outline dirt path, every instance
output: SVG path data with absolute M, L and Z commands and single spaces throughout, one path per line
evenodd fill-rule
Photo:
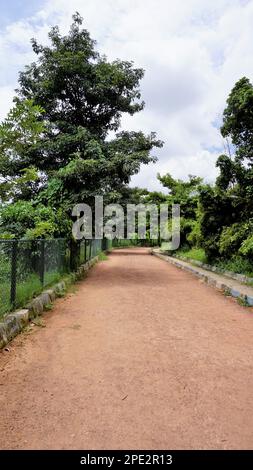
M 147 249 L 115 250 L 107 261 L 102 262 L 93 269 L 86 280 L 79 284 L 77 292 L 57 301 L 54 310 L 44 315 L 46 328 L 36 327 L 33 332 L 20 335 L 10 346 L 10 351 L 0 353 L 0 448 L 69 449 L 102 449 L 249 448 L 253 448 L 253 326 L 252 309 L 243 308 L 213 289 L 203 284 L 194 277 L 159 259 L 149 255 Z

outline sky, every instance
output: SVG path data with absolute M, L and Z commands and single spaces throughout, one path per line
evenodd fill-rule
M 0 35 L 0 119 L 4 119 L 11 106 L 19 71 L 36 58 L 31 49 L 30 39 L 35 36 L 40 43 L 48 43 L 47 33 L 51 26 L 58 24 L 62 33 L 67 33 L 73 12 L 78 11 L 84 17 L 84 26 L 96 40 L 99 52 L 107 55 L 108 59 L 132 60 L 135 66 L 145 68 L 145 76 L 141 84 L 142 97 L 147 105 L 143 111 L 133 116 L 123 115 L 121 124 L 122 129 L 131 130 L 155 131 L 160 139 L 164 141 L 164 147 L 153 152 L 158 158 L 158 163 L 142 167 L 140 173 L 132 178 L 131 184 L 154 190 L 162 189 L 156 177 L 157 173 L 171 173 L 173 177 L 186 179 L 188 174 L 201 176 L 208 182 L 213 182 L 217 174 L 215 163 L 218 155 L 224 151 L 224 144 L 219 131 L 223 111 L 229 92 L 237 80 L 244 76 L 253 81 L 253 0 L 182 0 L 178 3 L 173 0 L 14 0 L 9 1 L 1 0 Z

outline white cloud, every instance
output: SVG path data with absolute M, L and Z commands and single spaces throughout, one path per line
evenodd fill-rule
M 5 117 L 12 105 L 13 93 L 13 87 L 11 86 L 3 86 L 1 87 L 0 88 L 0 120 L 4 119 Z
M 98 49 L 112 59 L 119 58 L 133 60 L 136 66 L 145 67 L 146 73 L 142 85 L 142 94 L 146 104 L 145 110 L 134 117 L 124 116 L 122 120 L 122 128 L 149 131 L 155 130 L 160 138 L 165 141 L 164 148 L 155 153 L 160 157 L 157 164 L 142 168 L 141 173 L 133 178 L 133 183 L 158 189 L 156 173 L 171 172 L 175 177 L 185 178 L 189 173 L 203 176 L 210 181 L 216 177 L 215 161 L 220 147 L 223 152 L 221 138 L 214 123 L 220 120 L 227 96 L 235 81 L 245 75 L 253 79 L 253 34 L 252 30 L 253 16 L 253 1 L 237 0 L 183 0 L 179 3 L 171 0 L 95 0 L 51 0 L 44 2 L 43 6 L 34 17 L 22 19 L 9 25 L 0 35 L 0 58 L 2 69 L 2 76 L 0 80 L 0 111 L 2 118 L 10 103 L 11 91 L 16 87 L 17 71 L 33 59 L 29 39 L 35 35 L 42 42 L 47 41 L 47 32 L 50 26 L 58 23 L 62 32 L 67 32 L 73 12 L 77 10 L 84 16 L 85 26 L 98 41 Z

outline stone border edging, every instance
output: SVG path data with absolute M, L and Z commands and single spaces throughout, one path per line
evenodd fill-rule
M 201 267 L 206 270 L 223 275 L 226 277 L 233 279 L 246 284 L 247 283 L 253 283 L 253 278 L 242 274 L 236 273 L 234 273 L 212 265 L 204 263 L 200 261 L 192 259 L 179 255 L 174 254 L 172 257 L 183 261 Z
M 156 256 L 172 264 L 181 269 L 191 273 L 201 279 L 209 285 L 236 298 L 240 298 L 241 300 L 246 302 L 249 306 L 253 306 L 253 295 L 244 294 L 242 285 L 242 290 L 238 290 L 232 287 L 224 282 L 224 276 L 220 281 L 216 279 L 207 273 L 200 272 L 200 271 L 189 263 L 183 260 L 181 261 L 186 264 L 180 263 L 180 259 L 178 258 L 171 257 L 167 255 L 163 254 L 156 250 L 152 250 L 151 253 Z M 217 276 L 219 274 L 216 272 Z
M 61 296 L 61 295 L 71 283 L 84 278 L 90 268 L 95 264 L 96 264 L 99 258 L 96 256 L 79 267 L 76 272 L 71 273 L 63 278 L 63 279 L 49 289 L 45 290 L 38 296 L 30 301 L 26 308 L 10 313 L 3 317 L 2 321 L 0 323 L 0 350 L 4 347 L 16 336 L 35 318 L 42 315 L 46 306 L 51 304 L 56 298 Z

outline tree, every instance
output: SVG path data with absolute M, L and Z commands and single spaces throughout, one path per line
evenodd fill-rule
M 134 68 L 132 62 L 116 60 L 110 63 L 105 56 L 100 56 L 95 49 L 95 43 L 86 30 L 81 28 L 83 20 L 77 12 L 73 17 L 73 23 L 67 36 L 61 36 L 58 27 L 53 27 L 49 34 L 51 46 L 38 45 L 36 40 L 32 40 L 33 51 L 38 55 L 38 61 L 33 63 L 20 73 L 18 94 L 20 100 L 31 99 L 45 110 L 44 117 L 50 124 L 45 139 L 27 153 L 28 165 L 38 163 L 38 168 L 49 175 L 66 167 L 67 173 L 75 167 L 75 172 L 81 161 L 88 161 L 84 171 L 86 176 L 89 172 L 94 179 L 93 169 L 97 164 L 99 173 L 102 166 L 108 175 L 116 162 L 119 171 L 112 176 L 111 184 L 126 183 L 132 174 L 138 171 L 141 163 L 146 164 L 153 160 L 148 154 L 154 146 L 161 146 L 154 133 L 149 136 L 139 133 L 119 133 L 114 141 L 108 142 L 107 136 L 109 131 L 118 131 L 122 113 L 133 114 L 143 109 L 144 103 L 139 101 L 140 96 L 139 83 L 144 73 L 143 69 Z M 77 180 L 81 180 L 82 175 L 78 174 Z
M 224 111 L 223 116 L 223 123 L 221 129 L 221 133 L 224 138 L 230 137 L 233 143 L 236 147 L 236 157 L 240 160 L 248 159 L 253 162 L 253 151 L 252 153 L 253 145 L 253 87 L 248 78 L 244 77 L 238 81 L 233 88 L 227 100 L 227 106 Z
M 50 32 L 51 47 L 39 45 L 35 39 L 32 40 L 32 46 L 35 53 L 38 57 L 38 62 L 30 65 L 20 75 L 19 81 L 20 85 L 19 94 L 22 98 L 34 98 L 36 103 L 45 108 L 47 120 L 55 124 L 58 129 L 66 133 L 75 127 L 82 126 L 88 130 L 94 135 L 105 137 L 109 130 L 115 130 L 119 128 L 121 113 L 126 112 L 132 114 L 143 109 L 145 103 L 137 101 L 140 97 L 139 82 L 144 74 L 143 69 L 133 68 L 133 63 L 119 60 L 109 63 L 105 56 L 100 56 L 95 49 L 95 42 L 91 39 L 87 30 L 81 28 L 83 20 L 77 12 L 73 17 L 73 23 L 67 36 L 61 36 L 57 26 L 53 27 Z
M 190 174 L 187 181 L 183 181 L 179 179 L 175 179 L 168 173 L 162 177 L 159 173 L 158 175 L 158 179 L 167 190 L 169 193 L 166 198 L 169 205 L 176 204 L 180 204 L 180 233 L 181 245 L 191 245 L 198 242 L 197 241 L 199 234 L 199 226 L 198 213 L 199 203 L 198 205 L 200 191 L 203 185 L 202 178 L 191 175 Z
M 229 95 L 223 115 L 223 122 L 221 128 L 221 133 L 224 138 L 231 141 L 232 145 L 227 155 L 220 155 L 216 164 L 220 172 L 214 188 L 210 188 L 200 193 L 200 202 L 202 214 L 201 221 L 201 229 L 204 247 L 210 260 L 219 257 L 230 258 L 240 255 L 247 256 L 253 254 L 252 249 L 253 209 L 253 86 L 245 76 L 236 83 Z
M 41 138 L 45 128 L 43 121 L 39 120 L 43 113 L 43 109 L 39 106 L 34 104 L 32 100 L 25 100 L 21 102 L 17 102 L 15 106 L 11 109 L 6 118 L 0 125 L 0 199 L 3 202 L 25 197 L 29 199 L 35 190 L 40 179 L 36 166 L 32 165 L 27 166 L 26 157 L 26 153 L 31 147 L 35 147 Z
M 26 67 L 19 77 L 19 86 L 15 100 L 17 107 L 21 108 L 27 103 L 32 103 L 41 112 L 37 121 L 43 128 L 37 139 L 29 142 L 16 152 L 16 158 L 9 159 L 5 152 L 6 167 L 0 168 L 1 173 L 7 179 L 17 176 L 24 168 L 35 169 L 39 178 L 30 185 L 32 191 L 17 193 L 17 199 L 30 200 L 33 196 L 35 204 L 49 205 L 55 211 L 62 210 L 70 218 L 73 205 L 80 201 L 92 205 L 95 194 L 104 195 L 106 202 L 115 201 L 129 183 L 131 176 L 138 172 L 141 164 L 157 161 L 151 154 L 152 148 L 162 146 L 162 142 L 156 138 L 155 132 L 145 136 L 143 132 L 119 132 L 121 113 L 133 114 L 143 109 L 144 104 L 140 99 L 139 83 L 144 73 L 142 69 L 134 67 L 132 62 L 118 60 L 110 62 L 96 51 L 95 44 L 86 30 L 82 28 L 82 18 L 76 12 L 69 33 L 65 36 L 61 36 L 58 27 L 52 28 L 49 34 L 50 46 L 40 46 L 34 38 L 32 46 L 38 60 Z

